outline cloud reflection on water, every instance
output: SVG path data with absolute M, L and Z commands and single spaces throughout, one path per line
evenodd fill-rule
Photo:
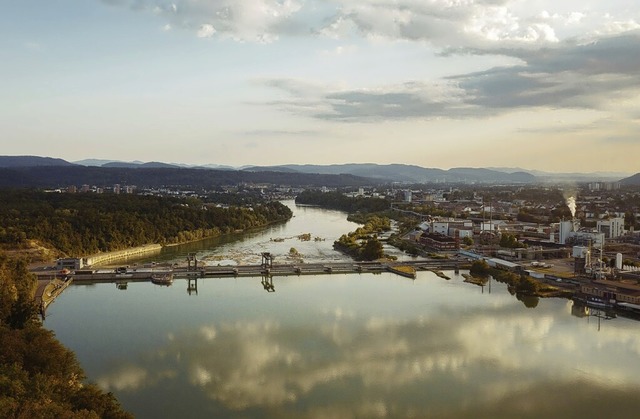
M 617 328 L 604 328 L 594 337 L 593 330 L 582 322 L 572 334 L 562 333 L 565 326 L 553 314 L 533 316 L 514 305 L 468 310 L 457 315 L 450 313 L 412 319 L 401 319 L 376 315 L 364 318 L 351 309 L 324 310 L 313 324 L 301 324 L 291 319 L 272 320 L 262 319 L 211 323 L 167 339 L 166 345 L 150 354 L 144 354 L 135 365 L 128 363 L 97 380 L 103 388 L 129 392 L 162 384 L 162 380 L 180 380 L 200 389 L 207 396 L 231 411 L 240 412 L 255 408 L 266 409 L 309 417 L 396 416 L 453 415 L 475 406 L 492 411 L 496 405 L 504 404 L 522 414 L 517 399 L 527 396 L 527 404 L 541 402 L 530 391 L 549 385 L 570 387 L 574 399 L 581 400 L 580 394 L 590 394 L 595 386 L 602 387 L 603 394 L 619 395 L 624 389 L 640 387 L 639 367 L 626 365 L 618 360 L 640 355 L 640 336 Z

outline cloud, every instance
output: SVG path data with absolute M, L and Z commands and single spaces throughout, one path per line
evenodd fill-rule
M 101 0 L 108 4 L 148 11 L 167 21 L 174 27 L 181 27 L 198 34 L 203 24 L 215 27 L 217 35 L 243 41 L 272 42 L 285 35 L 304 36 L 318 35 L 343 40 L 355 35 L 368 39 L 406 40 L 426 43 L 439 48 L 451 46 L 481 48 L 493 45 L 547 45 L 561 41 L 558 31 L 565 33 L 572 27 L 574 36 L 582 35 L 593 30 L 595 34 L 614 34 L 638 28 L 637 20 L 640 16 L 615 16 L 585 9 L 561 13 L 532 7 L 522 7 L 518 0 L 372 0 L 368 1 L 346 0 L 138 0 Z
M 304 83 L 298 80 L 278 79 L 261 81 L 266 85 L 286 92 L 289 98 L 269 103 L 286 111 L 325 120 L 368 122 L 405 119 L 472 118 L 500 114 L 523 108 L 554 108 L 606 110 L 613 102 L 639 97 L 640 90 L 640 31 L 605 38 L 584 44 L 567 42 L 541 49 L 519 48 L 503 48 L 487 50 L 458 50 L 454 53 L 503 55 L 519 59 L 523 64 L 509 67 L 497 67 L 485 71 L 451 76 L 439 81 L 415 81 L 364 89 L 352 89 Z
M 176 0 L 170 2 L 157 0 L 101 0 L 109 4 L 129 7 L 136 10 L 146 10 L 168 21 L 172 28 L 181 28 L 193 31 L 199 38 L 210 38 L 216 34 L 223 37 L 228 37 L 241 41 L 271 42 L 277 39 L 282 34 L 294 30 L 295 25 L 289 22 L 302 7 L 302 2 L 298 0 Z
M 297 80 L 282 79 L 264 80 L 264 85 L 281 90 L 289 95 L 288 99 L 270 102 L 270 106 L 276 106 L 282 110 L 315 118 L 339 121 L 371 122 L 392 119 L 423 118 L 427 119 L 451 116 L 468 112 L 464 97 L 465 93 L 458 88 L 455 82 L 430 83 L 418 82 L 410 82 L 369 89 L 350 90 L 301 82 Z
M 438 0 L 428 2 L 416 0 L 401 0 L 397 1 L 374 1 L 370 2 L 344 1 L 338 2 L 340 6 L 334 16 L 320 31 L 323 35 L 339 38 L 353 31 L 369 39 L 382 38 L 396 40 L 424 41 L 436 46 L 458 45 L 479 46 L 493 42 L 526 43 L 553 43 L 558 41 L 554 28 L 549 24 L 540 21 L 533 16 L 519 16 L 511 9 L 509 0 L 466 0 L 462 1 Z
M 611 101 L 638 96 L 640 85 L 640 74 L 637 70 L 640 66 L 640 31 L 608 38 L 582 45 L 575 45 L 568 43 L 556 47 L 534 50 L 515 49 L 511 50 L 503 49 L 491 51 L 496 54 L 503 54 L 521 59 L 526 64 L 505 68 L 496 68 L 483 72 L 459 75 L 450 78 L 459 82 L 460 87 L 475 99 L 470 102 L 482 109 L 493 110 L 532 107 L 602 109 Z
M 607 19 L 601 28 L 595 31 L 595 35 L 613 35 L 633 31 L 640 29 L 640 23 L 634 19 L 630 19 L 622 21 L 618 20 Z
M 213 36 L 216 32 L 216 29 L 210 24 L 203 24 L 204 25 L 201 25 L 199 31 L 198 29 L 197 36 L 200 38 L 209 38 Z

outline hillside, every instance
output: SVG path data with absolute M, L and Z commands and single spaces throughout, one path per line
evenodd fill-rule
M 636 174 L 626 178 L 620 180 L 621 185 L 628 186 L 640 186 L 640 173 L 636 173 Z
M 53 166 L 76 166 L 62 159 L 56 158 L 33 156 L 0 156 L 0 168 L 34 167 Z

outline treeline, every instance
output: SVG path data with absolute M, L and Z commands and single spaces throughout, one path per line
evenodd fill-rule
M 46 247 L 54 249 L 65 255 L 84 255 L 98 252 L 118 250 L 151 243 L 168 244 L 178 243 L 226 234 L 234 231 L 254 228 L 289 219 L 292 215 L 291 209 L 278 202 L 271 202 L 247 208 L 234 207 L 220 208 L 212 205 L 208 206 L 197 200 L 123 194 L 84 194 L 52 193 L 24 190 L 0 190 L 0 244 L 7 248 L 24 248 L 29 240 L 36 240 Z
M 390 209 L 390 202 L 384 199 L 359 197 L 354 198 L 345 196 L 340 192 L 324 192 L 317 190 L 306 190 L 297 196 L 295 202 L 299 204 L 312 205 L 320 206 L 326 208 L 344 211 L 350 213 L 361 212 L 366 213 L 386 211 Z
M 83 383 L 85 376 L 73 353 L 60 344 L 54 337 L 53 333 L 43 328 L 37 318 L 37 310 L 33 298 L 37 282 L 34 275 L 29 273 L 25 262 L 8 259 L 4 254 L 0 252 L 0 417 L 5 418 L 129 418 L 134 417 L 123 411 L 112 394 L 102 392 L 96 385 Z

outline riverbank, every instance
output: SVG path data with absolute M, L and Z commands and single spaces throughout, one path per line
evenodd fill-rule
M 158 244 L 150 244 L 147 245 L 135 247 L 128 249 L 96 254 L 83 258 L 86 266 L 94 266 L 104 264 L 118 260 L 139 256 L 151 253 L 159 253 L 162 249 L 162 245 Z

